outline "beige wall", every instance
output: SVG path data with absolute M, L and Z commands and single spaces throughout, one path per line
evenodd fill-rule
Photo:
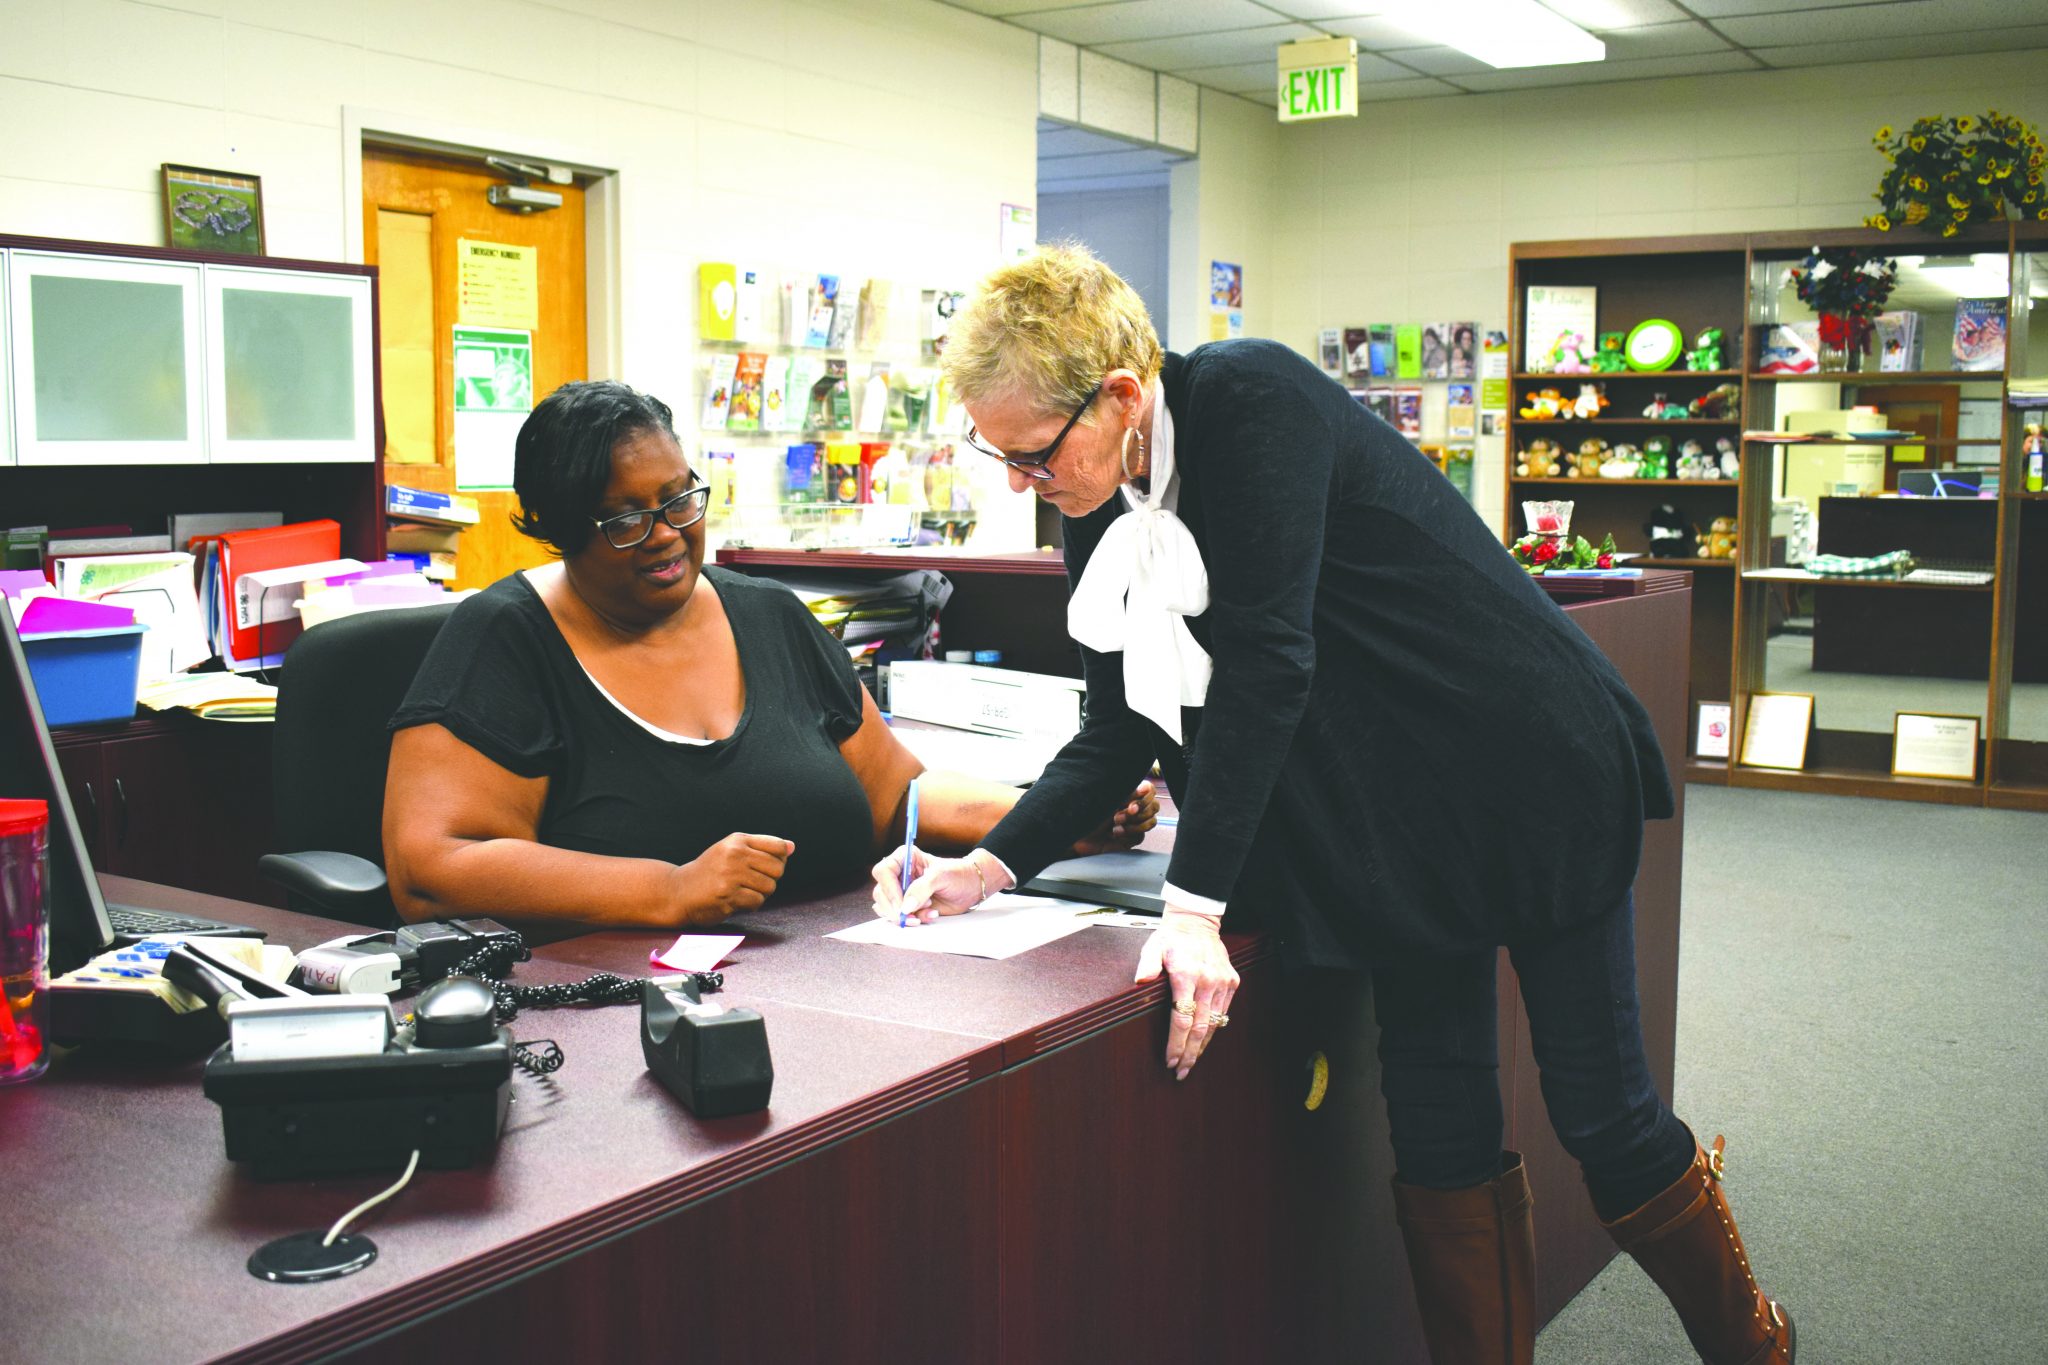
M 1506 248 L 1514 241 L 1859 225 L 1884 165 L 1869 141 L 1876 128 L 1931 114 L 2009 110 L 2048 128 L 2047 52 L 2031 52 L 1612 84 L 1574 89 L 1361 104 L 1358 120 L 1274 128 L 1280 198 L 1263 211 L 1273 224 L 1272 335 L 1311 354 L 1318 328 L 1368 322 L 1471 318 L 1502 327 L 1507 306 Z M 1500 440 L 1480 441 L 1475 496 L 1480 512 L 1497 523 L 1504 493 Z M 1928 239 L 1901 236 L 1901 250 Z
M 1169 348 L 1182 353 L 1209 339 L 1209 290 L 1211 261 L 1233 262 L 1244 267 L 1244 333 L 1253 336 L 1274 336 L 1283 305 L 1281 275 L 1276 255 L 1274 211 L 1280 187 L 1277 127 L 1272 109 L 1204 88 L 1200 93 L 1200 153 L 1195 160 L 1174 166 L 1171 176 L 1171 289 Z
M 609 372 L 690 410 L 702 381 L 693 345 L 696 264 L 706 258 L 891 278 L 906 286 L 969 283 L 996 262 L 999 205 L 1035 202 L 1036 35 L 926 0 L 167 0 L 0 0 L 0 231 L 161 245 L 160 162 L 229 168 L 262 176 L 268 248 L 277 255 L 343 260 L 360 205 L 348 200 L 344 108 L 372 127 L 469 129 L 480 147 L 571 156 L 617 173 L 618 319 L 593 355 L 614 354 Z M 1016 538 L 1030 540 L 1028 508 Z

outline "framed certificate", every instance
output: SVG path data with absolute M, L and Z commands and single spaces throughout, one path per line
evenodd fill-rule
M 1694 752 L 1697 757 L 1727 759 L 1731 748 L 1732 709 L 1729 703 L 1722 702 L 1700 702 L 1698 709 Z
M 1891 768 L 1893 775 L 1976 781 L 1982 718 L 1972 715 L 1895 712 L 1894 744 Z
M 1744 766 L 1803 771 L 1814 714 L 1813 694 L 1758 692 L 1752 694 L 1748 703 L 1739 762 Z

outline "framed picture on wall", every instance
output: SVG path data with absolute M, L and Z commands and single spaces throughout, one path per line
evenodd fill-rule
M 257 256 L 265 253 L 259 176 L 163 163 L 162 167 L 166 242 L 170 247 Z

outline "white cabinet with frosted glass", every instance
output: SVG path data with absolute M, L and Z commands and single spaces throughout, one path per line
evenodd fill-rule
M 12 420 L 16 462 L 22 466 L 190 464 L 207 462 L 203 412 L 200 265 L 190 263 L 63 255 L 16 249 L 7 260 Z
M 15 462 L 11 413 L 10 378 L 10 349 L 9 328 L 0 324 L 0 467 L 12 466 Z M 11 252 L 0 248 L 0 320 L 6 319 L 8 294 L 7 263 Z
M 13 434 L 14 462 L 24 466 L 184 464 L 370 463 L 376 455 L 371 278 L 365 275 L 168 260 L 79 255 L 15 249 L 6 260 L 7 291 L 0 298 L 13 372 L 0 415 Z
M 209 265 L 205 269 L 206 362 L 209 449 L 213 463 L 256 463 L 370 461 L 374 456 L 374 375 L 371 345 L 371 280 L 362 276 L 325 276 L 303 272 Z

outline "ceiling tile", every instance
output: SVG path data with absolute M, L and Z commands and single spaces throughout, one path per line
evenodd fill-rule
M 1404 79 L 1360 84 L 1358 94 L 1360 103 L 1463 94 L 1457 87 L 1438 80 L 1425 78 Z
M 1330 20 L 1319 25 L 1334 35 L 1356 37 L 1362 49 L 1371 51 L 1432 45 L 1433 40 L 1426 35 L 1388 18 L 1371 16 Z
M 1067 41 L 1088 46 L 1271 25 L 1277 16 L 1253 0 L 1126 0 L 1122 3 L 1097 3 L 1083 7 L 1009 16 L 1012 23 Z
M 1815 0 L 1688 0 L 1688 8 L 1695 14 L 1710 21 L 1727 17 L 1788 12 L 1815 8 Z M 1849 8 L 1866 7 L 1895 2 L 1895 0 L 1832 0 L 1830 8 Z
M 1039 12 L 1101 3 L 1101 0 L 943 0 L 948 4 L 977 13 L 994 17 L 1009 17 L 1029 12 Z
M 1714 22 L 1717 29 L 1735 43 L 1753 47 L 1845 41 L 1902 36 L 1950 34 L 1972 30 L 2008 30 L 2025 10 L 2032 12 L 2024 16 L 2040 20 L 2042 7 L 2036 0 L 2016 4 L 2014 0 L 1898 0 L 1888 4 L 1827 7 L 1787 13 L 1724 18 Z
M 1668 0 L 1544 0 L 1545 6 L 1583 28 L 1600 33 L 1616 30 L 1679 21 L 1689 18 L 1686 10 Z
M 2048 25 L 1946 34 L 1859 39 L 1841 42 L 1764 47 L 1755 49 L 1755 56 L 1771 67 L 1801 67 L 1986 52 L 1998 52 L 2048 47 Z
M 1324 20 L 1369 15 L 1379 12 L 1385 6 L 1372 0 L 1257 0 L 1263 7 L 1288 19 L 1319 23 Z
M 1605 32 L 1599 35 L 1607 44 L 1607 61 L 1634 60 L 1727 51 L 1731 45 L 1703 23 L 1681 22 Z
M 1273 85 L 1258 91 L 1235 92 L 1234 97 L 1245 99 L 1257 104 L 1271 108 L 1277 108 L 1277 80 Z
M 1443 46 L 1417 46 L 1385 52 L 1386 57 L 1413 72 L 1429 76 L 1458 76 L 1495 71 L 1493 66 L 1454 48 Z
M 1254 61 L 1273 58 L 1279 44 L 1320 36 L 1316 30 L 1302 24 L 1278 24 L 1245 30 L 1149 40 L 1101 44 L 1095 49 L 1110 57 L 1159 70 L 1177 72 L 1192 67 Z
M 1244 90 L 1273 86 L 1277 88 L 1277 66 L 1273 61 L 1227 64 L 1207 67 L 1183 69 L 1176 74 L 1182 78 L 1208 87 L 1234 93 Z
M 1758 69 L 1752 60 L 1738 51 L 1624 62 L 1585 63 L 1504 70 L 1457 78 L 1457 83 L 1473 91 L 1484 92 L 1551 86 L 1593 85 L 1621 81 Z

